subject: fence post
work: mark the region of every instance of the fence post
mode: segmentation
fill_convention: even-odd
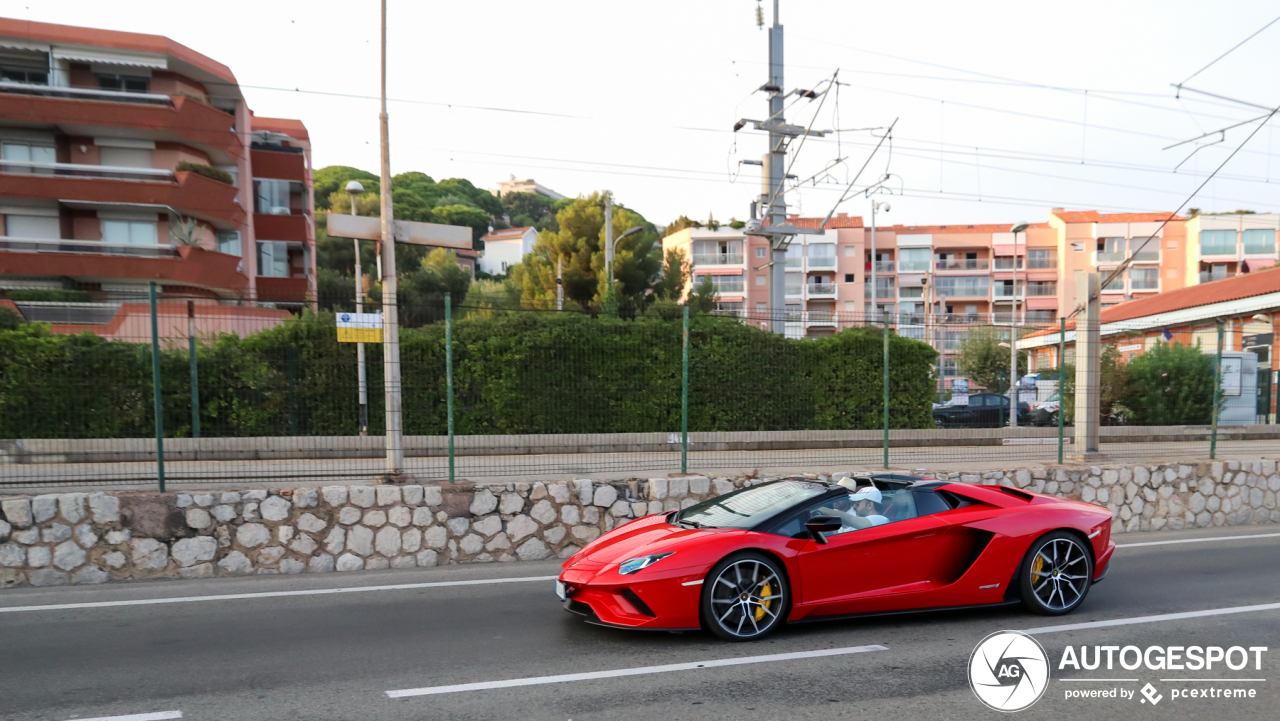
[[[1218,430],[1219,408],[1221,401],[1222,371],[1222,354],[1224,335],[1224,323],[1218,319],[1217,324],[1217,350],[1215,364],[1215,382],[1212,415],[1212,426],[1210,448],[1210,459],[1216,459],[1216,449]]]
[[[1060,320],[1058,363],[1059,372],[1058,385],[1059,406],[1058,413],[1058,464],[1062,465],[1064,461],[1064,413],[1066,405],[1065,396],[1065,377],[1062,370],[1065,356],[1065,343],[1066,319],[1064,315]]]
[[[157,448],[157,467],[159,492],[165,492],[165,473],[163,439],[163,410],[161,381],[160,350],[158,338],[157,299],[157,290],[155,281],[149,284],[149,293],[152,351],[153,390],[155,421],[155,429]]]
[[[448,454],[448,478],[451,484],[455,481],[454,408],[454,401],[452,348],[452,314],[451,293],[446,293],[444,300],[445,304],[445,352],[447,412]]]
[[[295,361],[295,348],[289,347],[287,352],[289,379],[289,400],[290,420],[291,436],[298,436],[296,418],[295,389],[296,380]]]
[[[889,405],[890,393],[889,382],[890,374],[889,370],[890,356],[889,327],[889,315],[886,311],[883,318],[883,442],[883,465],[885,469],[889,469],[889,426],[890,410]]]
[[[688,402],[689,380],[689,308],[686,304],[683,308],[682,335],[682,381],[681,404],[681,474],[688,474]]]
[[[198,439],[200,435],[200,418],[196,328],[195,317],[195,305],[193,300],[188,300],[187,306],[188,314],[188,324],[190,371],[191,400],[192,410],[192,437]]]

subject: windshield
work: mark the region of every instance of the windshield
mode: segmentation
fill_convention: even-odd
[[[781,511],[785,510],[806,499],[823,494],[829,489],[826,485],[815,481],[785,480],[747,488],[694,505],[676,515],[672,522],[696,527],[745,529],[753,527],[762,521]]]

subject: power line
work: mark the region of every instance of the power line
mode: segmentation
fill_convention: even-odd
[[[1280,21],[1280,17],[1277,17],[1259,29],[1205,66],[1198,70],[1179,84],[1184,84],[1192,79],[1252,39],[1278,21]]]

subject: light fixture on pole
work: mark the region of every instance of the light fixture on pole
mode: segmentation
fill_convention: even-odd
[[[1016,342],[1018,337],[1017,333],[1018,281],[1018,235],[1025,232],[1029,224],[1025,222],[1018,222],[1010,229],[1014,236],[1013,253],[1011,312],[1010,359],[1011,406],[1010,419],[1010,427],[1017,427],[1018,390],[1019,382]]]
[[[613,283],[613,262],[616,243],[624,238],[644,230],[642,226],[633,226],[613,240],[608,244],[606,261],[607,269],[607,279],[609,283]]]
[[[359,436],[366,436],[368,427],[368,409],[367,378],[364,342],[357,342],[359,417]],[[354,256],[355,310],[357,314],[363,314],[363,279],[359,239],[353,237]],[[366,190],[358,180],[350,180],[344,188],[350,199],[350,215],[357,216],[357,199]]]

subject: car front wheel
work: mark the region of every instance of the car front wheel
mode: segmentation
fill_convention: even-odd
[[[1041,615],[1062,615],[1071,612],[1082,603],[1092,584],[1093,562],[1091,553],[1080,538],[1066,531],[1054,531],[1034,541],[1020,567],[1020,593],[1023,604],[1028,610]]]
[[[715,565],[704,581],[701,598],[701,614],[705,625],[711,632],[724,639],[732,641],[749,641],[764,637],[783,623],[790,607],[789,585],[779,562],[765,555],[754,551],[730,555]]]

